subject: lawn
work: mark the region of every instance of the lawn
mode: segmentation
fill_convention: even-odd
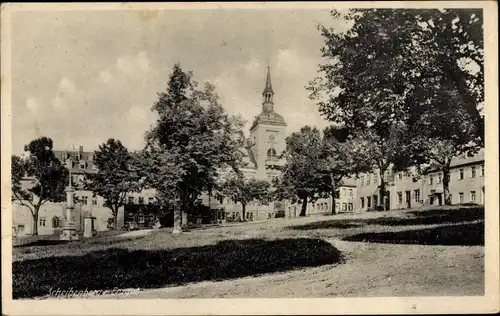
[[[88,240],[66,243],[55,241],[42,241],[13,247],[13,298],[43,297],[52,289],[110,289],[143,288],[136,297],[154,298],[173,297],[295,297],[401,295],[482,295],[484,285],[484,210],[476,207],[434,209],[422,211],[398,211],[272,220],[190,230],[179,236],[173,236],[168,229],[160,229],[146,236],[124,239],[109,234]]]

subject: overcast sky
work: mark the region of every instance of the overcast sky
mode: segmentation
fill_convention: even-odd
[[[323,40],[315,26],[320,23],[342,29],[345,25],[331,18],[328,10],[255,10],[225,10],[173,11],[15,12],[12,17],[12,138],[13,153],[19,154],[30,140],[40,136],[48,136],[54,140],[56,149],[82,145],[87,150],[94,150],[110,137],[118,138],[130,149],[142,149],[144,133],[154,121],[156,115],[150,110],[159,92],[164,91],[174,63],[180,62],[183,69],[192,70],[197,81],[209,81],[216,85],[222,104],[231,114],[240,114],[247,122],[246,131],[254,117],[260,113],[267,66],[270,65],[275,93],[275,110],[286,118],[289,134],[307,124],[323,127],[329,124],[322,119],[304,87],[315,77]]]

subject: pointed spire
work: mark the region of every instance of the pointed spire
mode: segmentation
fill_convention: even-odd
[[[274,94],[274,92],[272,88],[271,77],[270,66],[266,67],[268,68],[266,81],[265,88],[263,92],[263,94],[269,92],[273,94]]]

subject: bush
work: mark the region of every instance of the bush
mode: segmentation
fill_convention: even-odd
[[[102,251],[97,251],[81,256],[49,257],[38,259],[13,262],[13,298],[23,298],[47,295],[53,289],[80,291],[87,289],[88,291],[127,288],[150,288],[182,284],[207,280],[221,280],[281,271],[285,271],[300,267],[316,266],[342,262],[341,253],[328,242],[318,239],[298,238],[267,241],[255,239],[222,241],[215,245],[199,247],[149,251],[144,250],[130,251],[124,249],[114,248]]]

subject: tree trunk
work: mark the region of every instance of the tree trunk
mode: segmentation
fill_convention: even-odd
[[[333,190],[331,194],[332,194],[332,204],[331,208],[332,212],[332,215],[336,215],[337,213],[335,199],[335,190]]]
[[[304,217],[306,216],[307,202],[308,199],[307,194],[303,199],[301,209],[301,211],[299,215],[300,217]]]
[[[246,216],[245,218],[246,212],[246,203],[242,203],[242,216],[241,220],[244,221],[246,220]]]
[[[115,230],[115,232],[118,228],[118,208],[117,208],[112,211],[113,212],[112,216],[113,214],[113,230]]]
[[[385,211],[386,211],[385,194],[385,181],[384,177],[385,173],[385,170],[380,170],[380,175],[379,173],[380,178],[379,195],[379,199],[382,205],[382,209]]]
[[[33,221],[32,226],[32,236],[38,236],[38,210],[37,211],[36,209],[34,214],[32,214]]]
[[[443,190],[444,204],[447,205],[451,205],[451,201],[449,187],[450,177],[450,173],[449,168],[444,168],[443,171],[443,177],[442,182],[443,186]]]
[[[332,191],[331,192],[332,200],[332,204],[331,208],[332,212],[332,215],[336,215],[337,213],[335,202],[335,187],[336,189],[335,181],[333,173],[330,174],[331,178],[331,187]]]
[[[174,202],[174,215],[173,213],[174,219],[174,227],[172,233],[173,234],[180,234],[182,231],[182,225],[181,227],[182,221],[182,211],[178,203]]]

